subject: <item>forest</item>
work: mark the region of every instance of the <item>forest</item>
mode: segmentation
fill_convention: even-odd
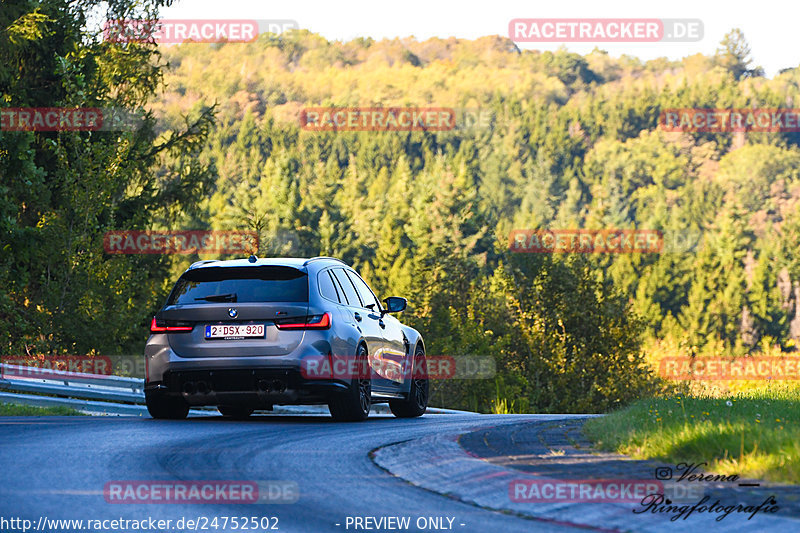
[[[400,319],[422,331],[430,355],[493,357],[498,372],[490,379],[436,383],[432,404],[490,412],[604,412],[662,389],[657,363],[664,357],[711,354],[734,357],[796,352],[800,335],[800,134],[790,131],[683,131],[664,127],[659,117],[670,109],[791,109],[800,99],[800,68],[787,68],[769,79],[752,60],[745,35],[732,28],[714,54],[644,61],[628,56],[614,58],[599,48],[588,54],[521,50],[506,37],[329,41],[304,29],[260,36],[252,43],[186,43],[108,42],[87,14],[101,2],[55,0],[3,2],[0,17],[0,93],[3,107],[82,107],[123,109],[142,117],[135,128],[117,131],[0,131],[0,356],[141,354],[150,321],[176,279],[197,255],[112,255],[103,250],[104,234],[122,230],[247,230],[259,234],[259,256],[338,256],[360,272],[380,297],[405,296],[411,304]],[[457,110],[457,127],[443,131],[315,131],[302,128],[303,109],[319,107],[431,107]],[[508,246],[514,230],[637,230],[661,233],[664,243],[658,253],[521,253]],[[151,18],[165,2],[108,2],[108,18]]]

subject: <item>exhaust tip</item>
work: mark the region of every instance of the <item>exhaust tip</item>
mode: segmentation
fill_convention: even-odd
[[[209,391],[209,387],[207,383],[203,381],[197,383],[197,392],[201,394],[207,394]]]
[[[270,388],[270,384],[267,380],[261,379],[260,381],[259,379],[257,385],[259,390],[263,392],[269,392]]]
[[[196,387],[194,382],[185,382],[182,387],[182,391],[187,394],[194,394],[196,391]]]
[[[276,379],[272,381],[271,388],[276,392],[282,393],[286,390],[286,386],[284,382]]]

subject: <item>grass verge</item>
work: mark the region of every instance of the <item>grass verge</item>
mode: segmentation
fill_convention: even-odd
[[[602,449],[619,452],[638,459],[654,458],[669,463],[706,463],[701,469],[714,473],[798,484],[800,478],[800,389],[786,386],[721,396],[677,396],[641,400],[620,411],[587,421],[584,427],[585,434]]]
[[[0,416],[82,416],[82,413],[74,409],[64,406],[41,407],[7,403],[0,403]]]

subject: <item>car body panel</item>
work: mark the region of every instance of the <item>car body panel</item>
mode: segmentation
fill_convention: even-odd
[[[213,267],[218,269],[259,266],[292,267],[308,277],[308,302],[246,302],[212,301],[164,306],[156,315],[157,320],[167,325],[174,323],[193,328],[187,332],[152,333],[145,347],[147,375],[145,389],[163,394],[181,396],[191,405],[247,404],[268,409],[271,405],[326,403],[329,397],[352,386],[348,379],[308,377],[303,372],[305,358],[352,359],[360,343],[367,346],[368,357],[373,371],[373,402],[381,402],[380,395],[408,393],[409,354],[421,339],[419,333],[382,311],[380,303],[366,284],[375,301],[372,308],[366,308],[368,295],[358,293],[357,282],[349,287],[334,285],[351,281],[339,276],[357,276],[356,272],[341,261],[331,258],[264,258],[256,260],[208,261],[195,263],[185,273]],[[205,339],[205,325],[264,324],[264,338]],[[277,324],[323,315],[329,313],[330,325],[329,329],[279,329]],[[343,296],[335,295],[336,301],[320,294],[320,282],[333,269],[341,270],[328,279],[342,294],[346,290],[352,302],[339,303]],[[386,368],[393,368],[391,375],[387,375]]]

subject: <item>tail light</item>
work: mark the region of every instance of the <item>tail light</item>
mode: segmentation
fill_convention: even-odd
[[[185,323],[177,323],[169,324],[165,321],[157,321],[156,317],[153,317],[150,328],[151,333],[163,333],[167,332],[172,333],[185,332],[189,332],[193,330],[193,326]]]
[[[331,325],[331,319],[330,314],[327,312],[321,315],[315,315],[306,317],[305,320],[289,319],[291,321],[281,322],[276,322],[276,328],[283,330],[294,330],[323,329],[329,329]]]

